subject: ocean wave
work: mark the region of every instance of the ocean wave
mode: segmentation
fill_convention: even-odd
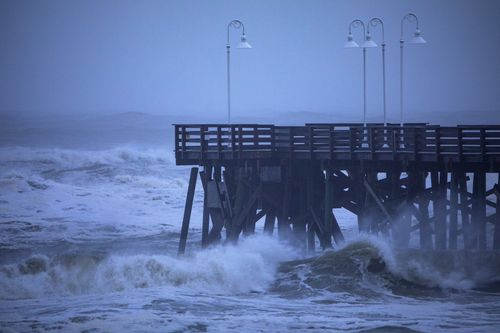
[[[153,234],[164,231],[164,222],[175,226],[180,219],[187,186],[188,172],[187,168],[176,168],[171,151],[160,149],[149,149],[131,146],[125,146],[112,149],[95,151],[73,149],[19,148],[0,148],[0,230],[0,248],[14,248],[31,247],[33,242],[39,243],[63,240],[73,241],[102,239],[101,225],[112,225],[130,236]],[[24,222],[38,226],[36,232],[24,232]],[[196,196],[198,203],[200,194],[199,187]],[[23,223],[10,223],[13,221],[22,221]],[[138,226],[133,231],[131,226]]]
[[[248,237],[237,245],[220,246],[197,252],[190,256],[180,258],[164,255],[128,255],[92,256],[77,254],[58,255],[51,257],[36,255],[15,264],[8,264],[0,268],[0,299],[38,298],[44,296],[117,292],[136,288],[165,287],[186,288],[203,292],[214,292],[218,294],[231,293],[242,293],[251,291],[264,292],[274,280],[276,268],[280,262],[293,258],[293,251],[270,237]]]
[[[10,147],[4,147],[0,148],[0,164],[25,162],[28,163],[38,163],[48,165],[55,164],[71,168],[101,164],[114,164],[126,162],[131,163],[166,163],[171,164],[173,161],[172,153],[167,149],[143,148],[131,145],[126,145],[110,149],[98,150],[70,149],[48,148]]]
[[[284,263],[279,268],[280,275],[274,284],[273,290],[294,297],[302,297],[324,291],[339,293],[348,293],[369,297],[388,294],[394,295],[423,297],[428,296],[434,296],[447,291],[473,289],[497,290],[500,282],[500,258],[490,251],[424,251],[412,249],[395,249],[383,240],[362,235],[358,240],[353,241],[334,251],[327,251],[318,257]]]

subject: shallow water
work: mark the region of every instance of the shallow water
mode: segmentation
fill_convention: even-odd
[[[199,247],[202,195],[196,192],[187,257],[177,258],[176,252],[189,169],[175,166],[171,150],[130,146],[120,146],[104,150],[4,147],[0,149],[0,331],[9,332],[222,332],[226,331],[263,332],[303,331],[312,332],[338,331],[359,332],[492,332],[500,331],[500,255],[480,252],[422,252],[395,249],[381,240],[356,236],[356,224],[348,214],[337,216],[348,241],[342,248],[308,257],[273,238],[260,236],[244,239],[236,246],[221,246],[202,251]]]

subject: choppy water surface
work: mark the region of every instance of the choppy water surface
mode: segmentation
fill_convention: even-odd
[[[257,332],[322,332],[333,331],[368,332],[500,332],[500,254],[488,252],[426,252],[395,250],[381,240],[354,236],[356,227],[351,216],[338,216],[349,241],[342,247],[309,258],[273,238],[258,236],[244,239],[236,246],[221,246],[202,251],[199,247],[202,193],[196,193],[187,257],[179,258],[175,256],[189,170],[174,166],[171,150],[164,149],[143,149],[131,146],[98,151],[84,150],[4,147],[0,149],[0,332],[221,332],[228,331]]]

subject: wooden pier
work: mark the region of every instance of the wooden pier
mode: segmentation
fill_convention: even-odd
[[[313,252],[317,243],[324,249],[341,242],[344,238],[333,208],[343,208],[357,215],[359,230],[367,233],[384,235],[391,238],[398,247],[406,247],[414,239],[422,249],[500,249],[500,125],[446,127],[424,124],[387,125],[377,124],[306,124],[302,126],[281,126],[254,124],[221,125],[216,124],[175,125],[175,156],[177,165],[193,165],[182,229],[179,253],[184,252],[189,226],[191,208],[199,165],[204,194],[202,232],[202,247],[222,241],[236,241],[241,234],[254,234],[256,223],[263,220],[265,233],[272,234],[276,229],[279,236],[304,249]]]

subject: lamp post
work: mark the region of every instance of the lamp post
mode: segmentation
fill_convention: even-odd
[[[386,77],[385,54],[385,45],[386,47],[385,38],[385,32],[384,25],[383,21],[379,18],[376,17],[371,19],[370,20],[367,26],[367,36],[370,36],[370,26],[376,27],[375,26],[379,25],[381,26],[382,34],[382,41],[381,45],[382,49],[382,64],[383,92],[383,118],[384,126],[388,125],[387,124],[386,100]]]
[[[349,25],[349,31],[348,35],[347,42],[344,47],[347,48],[356,48],[360,45],[353,40],[352,32],[352,28],[356,28],[360,26],[363,28],[363,33],[364,41],[361,46],[363,49],[363,123],[366,127],[366,47],[375,47],[378,45],[370,39],[372,37],[366,34],[365,25],[360,19],[356,19],[351,21]]]
[[[421,32],[419,28],[419,23],[418,18],[414,13],[409,13],[402,17],[401,23],[401,27],[400,50],[400,118],[401,126],[403,126],[403,59],[404,39],[403,33],[404,21],[412,22],[416,22],[416,29],[410,43],[415,44],[425,44],[426,42],[421,36]]]
[[[231,100],[230,77],[230,47],[231,49],[230,40],[230,28],[238,29],[242,28],[242,33],[240,41],[237,46],[237,48],[242,49],[248,49],[252,48],[250,44],[246,41],[245,29],[244,24],[239,20],[232,20],[227,27],[227,42],[226,46],[227,56],[227,99],[228,121],[228,125],[232,124],[231,123]]]

